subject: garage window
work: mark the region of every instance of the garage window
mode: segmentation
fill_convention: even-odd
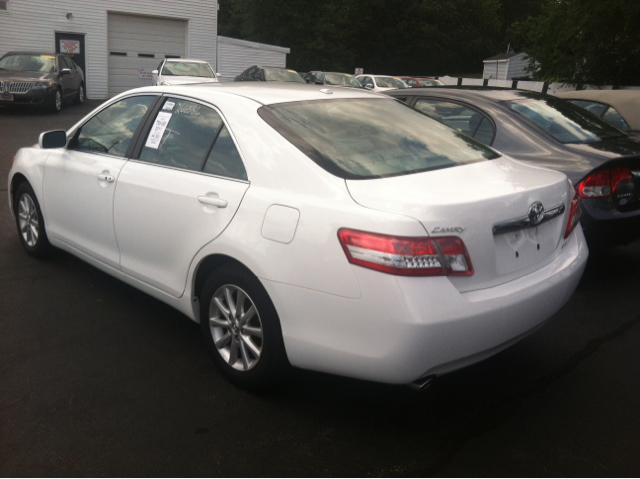
[[[9,12],[9,0],[0,0],[0,14]]]

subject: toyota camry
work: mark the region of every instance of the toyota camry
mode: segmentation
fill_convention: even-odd
[[[390,98],[366,91],[309,85],[227,83],[206,85],[151,87],[128,91],[106,102],[67,131],[45,132],[36,145],[18,150],[8,178],[8,194],[20,241],[29,255],[42,258],[53,247],[61,248],[172,306],[200,324],[205,341],[223,375],[240,386],[254,389],[278,380],[289,365],[385,383],[424,385],[432,378],[480,360],[502,350],[540,326],[569,299],[581,276],[589,253],[579,224],[580,198],[564,174],[520,163]]]

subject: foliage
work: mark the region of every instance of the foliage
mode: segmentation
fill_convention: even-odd
[[[220,14],[220,34],[255,41],[290,47],[289,66],[300,71],[318,69],[351,72],[356,67],[380,74],[442,75],[454,70],[482,69],[482,59],[494,54],[501,32],[501,24],[498,14],[501,4],[500,0],[233,0],[222,0]]]
[[[513,25],[510,32],[514,38],[518,38],[522,49],[539,63],[538,78],[548,81],[560,81],[576,83],[627,85],[640,85],[640,3],[635,0],[547,0],[540,15],[529,18]]]

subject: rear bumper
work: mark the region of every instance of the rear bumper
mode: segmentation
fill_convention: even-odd
[[[280,316],[286,350],[291,364],[298,367],[386,383],[405,384],[426,376],[446,373],[481,360],[507,347],[537,328],[562,307],[575,290],[585,268],[588,252],[581,228],[577,228],[560,255],[551,263],[533,273],[496,287],[461,294],[446,277],[430,278],[412,278],[392,276],[353,266],[363,295],[358,299],[349,299],[280,283],[263,280]]]
[[[581,221],[587,241],[591,247],[610,247],[620,245],[624,245],[640,239],[640,209],[635,211],[627,212],[620,212],[616,210],[610,198],[604,199],[583,199],[583,207]]]

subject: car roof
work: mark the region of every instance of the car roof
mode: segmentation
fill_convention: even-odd
[[[205,63],[209,63],[205,61],[197,59],[192,59],[174,58],[165,58],[166,62],[186,62]]]
[[[434,95],[471,100],[479,98],[483,98],[489,101],[511,101],[523,98],[539,97],[540,98],[548,97],[548,95],[526,90],[516,90],[507,88],[487,87],[455,87],[440,86],[436,87],[424,87],[412,88],[409,92],[405,89],[391,90],[384,93],[386,94],[403,96],[407,95],[416,96],[430,96]]]
[[[184,85],[177,85],[158,87],[147,87],[135,90],[130,90],[124,94],[135,92],[154,91],[190,96],[206,100],[215,100],[215,96],[220,93],[240,96],[254,101],[261,104],[266,105],[289,102],[321,100],[366,98],[373,99],[386,99],[386,95],[370,92],[361,88],[337,87],[322,85],[313,85],[301,83],[281,82],[223,82],[221,83],[203,83]]]
[[[67,54],[61,53],[44,52],[40,51],[11,51],[1,56],[20,54],[25,55],[36,55],[57,56],[68,56]]]

